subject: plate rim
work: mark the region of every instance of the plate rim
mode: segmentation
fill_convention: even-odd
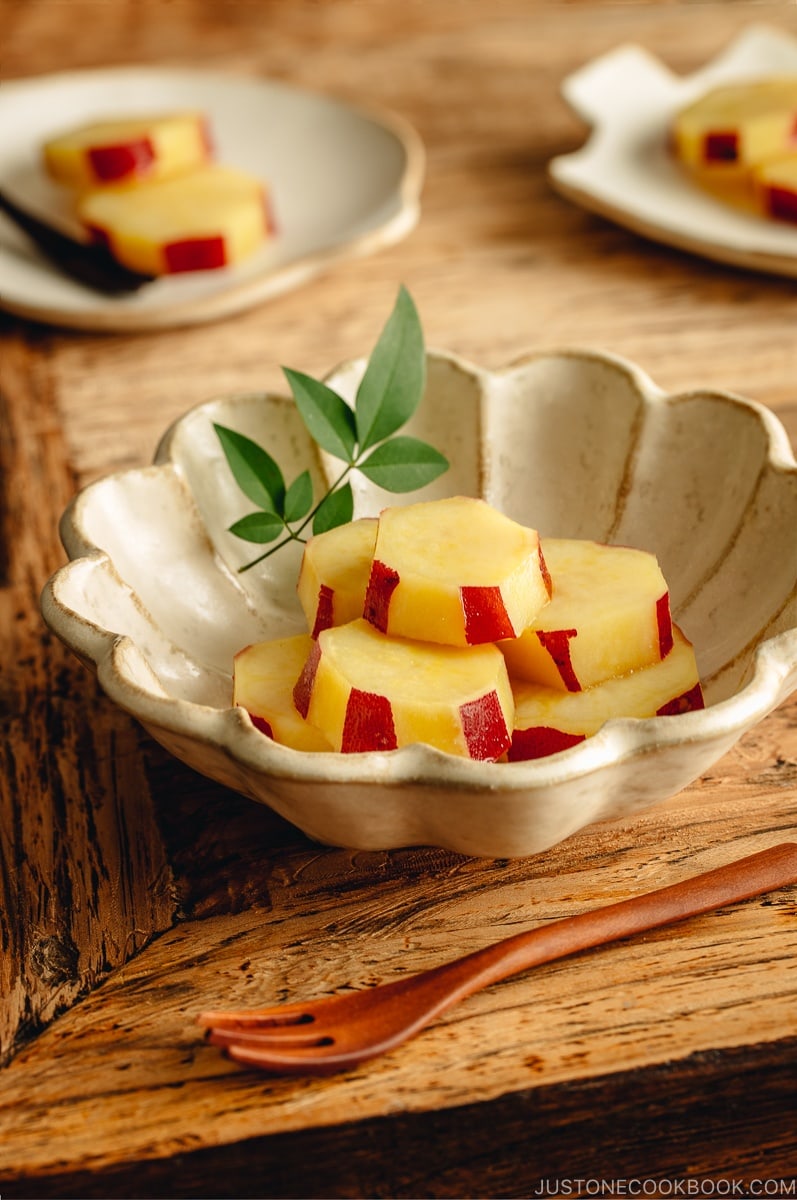
[[[789,49],[795,57],[794,73],[797,74],[797,35],[763,22],[754,22],[741,30],[710,59],[695,71],[680,76],[645,45],[624,43],[592,59],[561,81],[560,94],[573,113],[590,126],[587,138],[576,150],[555,156],[547,163],[546,174],[551,187],[567,200],[644,238],[717,263],[789,278],[797,278],[797,241],[794,249],[777,252],[756,249],[740,242],[735,244],[659,224],[631,205],[613,202],[590,184],[590,164],[596,161],[600,138],[607,128],[616,128],[604,115],[588,114],[570,93],[579,77],[622,52],[633,52],[650,63],[650,69],[671,80],[673,88],[685,89],[705,78],[712,78],[751,47],[760,54],[760,40],[765,39]],[[766,221],[767,229],[777,228],[772,221]],[[700,191],[701,198],[711,198],[709,193]],[[793,236],[795,227],[785,227]],[[756,214],[739,214],[749,218]]]
[[[248,73],[181,65],[122,64],[108,67],[91,67],[16,78],[3,82],[3,93],[22,92],[45,84],[59,87],[83,80],[143,76],[200,80],[212,79],[222,84],[244,83],[271,88],[292,95],[310,97],[379,126],[396,140],[405,157],[404,169],[395,192],[397,207],[385,219],[360,233],[249,278],[228,284],[200,297],[147,309],[117,309],[107,300],[73,311],[45,302],[35,304],[5,295],[0,284],[0,310],[30,320],[69,329],[105,333],[133,333],[183,327],[228,317],[287,292],[341,262],[365,256],[403,240],[416,226],[420,216],[420,200],[426,171],[426,150],[420,134],[406,117],[389,107],[344,99],[332,93]]]

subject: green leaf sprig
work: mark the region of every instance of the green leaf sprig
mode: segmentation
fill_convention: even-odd
[[[287,486],[281,468],[266,450],[247,437],[220,424],[213,424],[235,481],[256,509],[232,524],[228,532],[248,542],[271,545],[269,549],[238,570],[246,571],[292,541],[306,542],[309,528],[314,535],[352,520],[354,504],[350,475],[355,468],[377,485],[393,493],[410,492],[431,482],[449,468],[447,458],[420,439],[396,434],[415,412],[424,393],[426,361],[423,335],[417,310],[407,290],[402,285],[391,314],[378,339],[359,386],[353,407],[328,385],[301,372],[283,368],[302,421],[319,447],[344,464],[339,476],[319,501],[315,503],[310,472],[305,470]]]

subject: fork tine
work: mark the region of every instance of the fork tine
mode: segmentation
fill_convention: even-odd
[[[309,1024],[316,1019],[305,1004],[286,1004],[278,1007],[246,1010],[210,1010],[200,1013],[197,1019],[197,1023],[208,1028],[251,1029],[265,1029]]]
[[[296,1026],[283,1025],[266,1030],[261,1029],[250,1031],[214,1027],[209,1030],[207,1040],[212,1044],[225,1047],[235,1044],[256,1047],[267,1047],[272,1046],[282,1049],[308,1047],[316,1047],[331,1044],[333,1039],[327,1035],[316,1031],[298,1032]]]
[[[260,1046],[236,1041],[225,1047],[224,1052],[231,1059],[240,1063],[273,1073],[286,1074],[319,1075],[330,1074],[345,1067],[354,1067],[369,1055],[334,1050],[330,1047],[298,1047],[282,1052],[277,1048]]]
[[[219,1047],[228,1058],[245,1066],[251,1066],[263,1071],[278,1074],[322,1075],[357,1065],[366,1055],[350,1052],[338,1047],[334,1038],[314,1031],[299,1032],[296,1025],[283,1024],[251,1029],[211,1027],[208,1031],[207,1042]]]

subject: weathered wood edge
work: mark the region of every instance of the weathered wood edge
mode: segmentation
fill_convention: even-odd
[[[560,1180],[693,1180],[792,1180],[797,1159],[797,1128],[792,1115],[797,1083],[797,1036],[770,1043],[704,1052],[648,1068],[518,1091],[488,1102],[431,1112],[405,1113],[305,1131],[251,1139],[157,1160],[131,1162],[110,1170],[69,1172],[4,1181],[3,1197],[241,1197],[394,1197],[531,1196],[553,1191]]]
[[[50,361],[40,348],[50,345],[45,334],[30,334],[4,318],[2,330],[8,329],[0,362],[0,942],[0,1065],[10,1060],[15,1051],[175,920],[175,886],[157,826],[152,797],[138,748],[138,731],[132,721],[102,698],[98,684],[44,626],[39,609],[39,589],[64,559],[58,540],[58,520],[76,484],[60,419]]]

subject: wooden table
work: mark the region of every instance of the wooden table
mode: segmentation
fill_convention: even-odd
[[[637,1182],[637,1194],[736,1194],[753,1180],[793,1181],[797,1164],[797,906],[793,889],[507,982],[465,1002],[401,1051],[337,1078],[292,1081],[243,1072],[201,1041],[193,1018],[206,1004],[247,1004],[373,983],[490,941],[512,930],[659,884],[792,836],[797,819],[797,702],[785,704],[685,793],[635,819],[596,826],[533,860],[479,862],[430,848],[362,854],[312,845],[273,814],[197,776],[169,757],[100,693],[94,680],[43,627],[37,601],[44,579],[63,561],[56,520],[74,491],[99,475],[148,462],[164,427],[192,404],[224,391],[279,387],[282,361],[316,374],[370,348],[402,280],[418,302],[428,341],[494,367],[530,349],[576,344],[606,348],[637,361],[667,390],[717,384],[762,400],[797,434],[797,295],[793,281],[742,273],[654,245],[565,203],[546,184],[546,161],[579,145],[586,132],[558,95],[559,81],[582,63],[624,41],[641,42],[680,72],[696,69],[751,21],[768,21],[797,34],[797,11],[791,3],[617,3],[442,0],[262,3],[213,0],[0,0],[0,73],[8,79],[68,68],[146,62],[202,66],[267,76],[400,111],[418,128],[429,153],[421,223],[404,243],[336,269],[287,296],[215,325],[134,336],[75,334],[0,316],[0,684],[2,719],[0,790],[0,1194],[10,1196],[524,1196]]]

